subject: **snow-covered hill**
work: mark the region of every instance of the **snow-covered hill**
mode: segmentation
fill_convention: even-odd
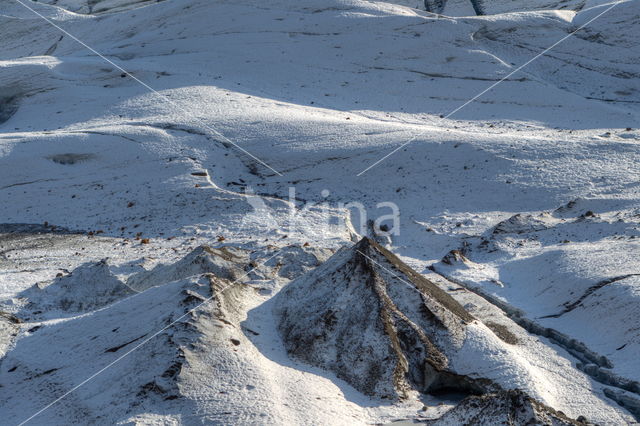
[[[483,362],[465,364],[457,373],[490,379],[513,391],[459,403],[440,423],[474,415],[468,405],[505,406],[523,400],[537,416],[556,416],[536,404],[602,424],[619,424],[640,419],[638,220],[640,68],[639,1],[487,1],[488,16],[474,17],[468,0],[450,0],[443,17],[425,13],[417,1],[313,0],[240,1],[182,0],[0,0],[0,396],[2,421],[53,424],[122,422],[344,424],[437,419],[459,402],[453,395],[431,395],[415,387],[411,397],[395,402],[368,395],[330,362],[314,362],[314,355],[290,358],[278,332],[282,309],[313,313],[306,304],[286,308],[286,295],[336,264],[335,259],[320,267],[337,249],[339,257],[366,233],[380,241],[418,274],[425,274],[478,321],[468,328],[473,338],[464,359]],[[347,311],[353,307],[330,300],[337,292],[298,294],[295,299],[321,300]],[[393,234],[381,238],[367,222],[384,217]],[[363,315],[347,334],[368,327]],[[146,341],[120,361],[118,356]],[[363,284],[353,275],[345,283]]]

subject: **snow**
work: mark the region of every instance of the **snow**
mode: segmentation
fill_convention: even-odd
[[[277,332],[270,304],[282,286],[319,264],[367,230],[359,213],[343,204],[361,202],[369,219],[390,213],[380,202],[394,202],[400,210],[400,234],[391,236],[390,249],[420,273],[435,263],[435,271],[521,311],[524,318],[583,343],[591,351],[608,359],[614,375],[638,382],[638,224],[639,58],[637,1],[584,0],[531,2],[499,0],[487,4],[488,16],[474,17],[468,0],[451,0],[441,18],[414,8],[418,1],[319,0],[258,2],[83,0],[22,1],[156,91],[152,92],[14,0],[0,0],[0,224],[32,224],[19,231],[0,225],[0,294],[3,313],[20,316],[33,301],[47,308],[21,324],[1,320],[2,417],[18,424],[115,358],[104,350],[153,331],[185,310],[172,296],[185,288],[201,290],[200,269],[181,269],[179,262],[200,246],[231,247],[247,255],[240,276],[267,259],[267,265],[241,280],[249,294],[228,328],[213,329],[199,310],[189,330],[174,331],[195,347],[163,346],[165,334],[33,419],[34,424],[67,424],[88,419],[98,422],[187,423],[232,411],[237,423],[369,423],[414,418],[424,402],[416,399],[399,406],[367,397],[326,371],[288,359]],[[456,362],[473,372],[476,352],[503,366],[519,366],[512,379],[556,409],[605,421],[608,415],[628,416],[602,389],[618,389],[594,380],[576,368],[577,358],[550,339],[532,335],[506,318],[503,322],[526,344],[510,348],[480,324],[471,328],[468,354]],[[177,353],[189,360],[176,381],[181,398],[165,401],[156,395],[128,398],[168,369]],[[124,284],[146,276],[145,292],[121,299],[101,299],[83,282],[107,282]],[[42,300],[32,295],[77,278],[79,310],[59,311],[54,295]],[[509,73],[612,6],[616,6],[515,74]],[[104,274],[91,279],[80,271],[107,258]],[[455,248],[467,258],[446,265],[440,259]],[[367,171],[363,171],[408,141],[407,145]],[[54,368],[60,369],[30,381],[25,379]],[[261,334],[243,332],[240,322]],[[499,82],[470,104],[465,102]],[[90,330],[96,341],[82,340]]]

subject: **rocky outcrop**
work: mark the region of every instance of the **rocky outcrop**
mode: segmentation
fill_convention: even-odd
[[[536,217],[532,216],[534,215],[516,214],[511,217],[497,224],[493,229],[493,234],[520,234],[530,232],[541,231],[549,228],[550,224],[545,221],[546,216]]]
[[[352,248],[343,249],[311,273],[293,282],[278,295],[276,311],[280,319],[279,328],[288,352],[293,356],[314,365],[330,370],[365,394],[386,398],[404,398],[412,391],[431,392],[443,389],[454,389],[469,393],[481,393],[491,386],[489,382],[475,380],[451,372],[447,354],[456,351],[464,340],[466,324],[474,320],[466,310],[445,292],[413,270],[390,252],[371,239],[365,238]]]
[[[426,423],[432,425],[464,425],[491,426],[500,424],[523,425],[573,425],[586,424],[569,418],[562,413],[551,408],[533,399],[523,392],[518,390],[510,390],[508,391],[501,391],[480,396],[471,396],[464,399],[461,403],[438,419]]]

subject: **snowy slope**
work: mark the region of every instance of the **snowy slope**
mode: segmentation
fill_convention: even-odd
[[[184,278],[155,286],[141,293],[99,310],[61,320],[35,321],[22,312],[19,316],[26,321],[20,340],[2,360],[0,398],[5,416],[15,422],[27,420],[37,406],[45,406],[51,396],[62,396],[66,390],[104,368],[104,373],[89,381],[81,391],[63,399],[43,415],[28,420],[36,424],[68,424],[136,422],[193,422],[311,424],[316,419],[332,416],[361,422],[389,420],[391,416],[417,411],[416,403],[380,409],[338,379],[290,362],[278,342],[267,301],[273,292],[278,290],[279,268],[267,266],[268,260],[289,255],[291,266],[298,266],[303,272],[307,260],[303,253],[314,256],[312,249],[300,249],[298,256],[291,256],[291,249],[284,248],[268,254],[254,253],[254,260],[263,266],[241,277],[246,285],[219,278],[210,273],[215,267],[202,269]],[[197,265],[200,248],[174,264],[163,267],[175,275],[185,270],[185,264]],[[94,275],[94,282],[102,287],[113,280],[113,276],[101,277]],[[237,259],[232,270],[239,274],[249,261]],[[86,272],[86,267],[80,267],[71,275],[77,282]],[[65,283],[60,279],[49,286],[64,288]],[[35,299],[29,306],[33,309],[42,308]]]
[[[637,245],[640,73],[638,34],[640,2],[570,1],[494,1],[487,17],[471,17],[469,1],[451,1],[440,19],[406,4],[357,0],[253,1],[168,0],[159,2],[121,0],[22,2],[60,27],[56,28],[14,0],[0,0],[0,220],[0,224],[1,366],[3,402],[0,414],[18,424],[112,360],[104,350],[134,339],[185,311],[168,293],[203,284],[196,277],[207,270],[224,276],[224,266],[192,252],[199,246],[234,246],[245,263],[234,280],[266,260],[269,273],[242,278],[260,282],[261,291],[250,295],[231,323],[246,321],[258,336],[237,327],[218,335],[200,313],[185,333],[193,348],[163,347],[159,339],[111,374],[107,372],[34,419],[43,424],[77,422],[84,416],[95,421],[192,422],[184,413],[196,411],[202,419],[220,422],[219,413],[237,413],[237,423],[274,422],[282,423],[381,422],[418,416],[423,403],[434,406],[440,401],[415,399],[398,406],[369,398],[326,371],[289,360],[276,332],[271,299],[281,286],[324,261],[333,249],[349,244],[367,231],[361,214],[343,204],[361,202],[370,220],[390,212],[379,202],[394,202],[400,210],[400,233],[391,237],[389,247],[418,272],[435,271],[521,313],[533,325],[517,332],[537,343],[522,353],[501,352],[499,362],[534,365],[530,386],[550,405],[578,415],[588,410],[604,424],[609,411],[629,420],[610,392],[623,392],[632,402],[640,398],[628,381],[638,381],[638,249]],[[176,353],[190,359],[178,381],[181,401],[141,395],[135,408],[127,397],[165,371]],[[588,375],[576,367],[585,361],[552,339],[531,332],[537,327],[554,329],[606,360]],[[517,73],[516,68],[606,10],[599,18]],[[134,295],[108,287],[82,285],[97,278],[144,292]],[[82,287],[70,310],[58,309],[76,285]],[[88,329],[95,329],[101,345],[75,340]],[[483,330],[473,351],[492,352]],[[230,390],[211,378],[233,374],[235,386]],[[460,249],[467,260],[440,261],[452,249]],[[87,273],[87,268],[107,258],[102,274]],[[548,383],[573,375],[581,379],[554,387]],[[127,324],[127,336],[109,334],[121,324]],[[106,62],[59,28],[107,57]],[[370,166],[408,141],[407,145],[367,171]],[[553,359],[553,379],[541,372]],[[229,337],[241,342],[238,348],[222,345]],[[465,102],[499,82],[469,105]],[[159,362],[148,362],[157,348]],[[35,380],[25,379],[56,368]],[[425,413],[443,414],[432,406]],[[246,401],[261,400],[255,409]],[[46,356],[32,355],[42,347]]]

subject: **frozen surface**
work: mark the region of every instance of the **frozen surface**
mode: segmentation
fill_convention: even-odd
[[[615,424],[632,419],[615,401],[637,402],[640,376],[638,198],[640,85],[639,1],[585,0],[527,2],[498,0],[487,5],[488,17],[473,17],[468,0],[451,0],[441,18],[414,8],[418,3],[345,0],[208,1],[57,0],[22,2],[122,68],[117,68],[14,0],[0,0],[0,351],[0,414],[12,424],[25,420],[117,358],[109,349],[156,331],[185,312],[182,291],[209,297],[210,289],[202,274],[215,273],[220,280],[238,280],[237,301],[220,323],[215,308],[200,309],[31,420],[43,424],[139,421],[143,423],[216,421],[242,423],[371,423],[441,416],[451,403],[422,395],[398,404],[366,396],[328,371],[289,359],[275,327],[273,295],[366,232],[365,220],[390,213],[380,202],[394,202],[400,210],[400,233],[391,237],[387,246],[418,272],[450,278],[442,287],[455,296],[467,286],[513,314],[507,316],[484,299],[466,300],[473,315],[502,325],[524,345],[506,345],[493,325],[473,324],[456,365],[468,375],[479,371],[478,358],[497,364],[494,380],[520,387],[543,402],[574,417]],[[208,259],[199,247],[234,247],[238,260]],[[515,69],[597,16],[596,20],[512,76]],[[362,202],[368,218],[343,205]],[[364,170],[406,142],[410,142],[371,169]],[[472,103],[466,102],[500,81]],[[170,369],[177,358],[183,367]],[[175,333],[176,343],[164,344]]]

